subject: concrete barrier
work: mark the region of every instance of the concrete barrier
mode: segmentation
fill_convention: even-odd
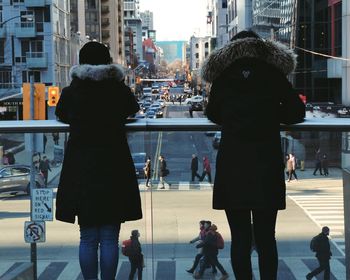
[[[27,263],[23,263],[16,268],[12,270],[4,275],[0,277],[0,280],[32,280],[34,279],[33,274],[33,267],[32,263],[26,262]]]

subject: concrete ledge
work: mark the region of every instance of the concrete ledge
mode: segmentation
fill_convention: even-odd
[[[0,276],[0,280],[33,280],[33,267],[32,263],[27,262],[22,264],[16,268],[2,276],[1,278]]]

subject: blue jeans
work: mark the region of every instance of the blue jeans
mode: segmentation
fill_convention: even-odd
[[[80,226],[80,235],[79,258],[80,265],[84,279],[87,280],[93,280],[98,279],[98,249],[100,246],[100,262],[101,280],[114,280],[116,275],[119,253],[118,244],[120,225],[102,225],[104,226],[88,227]]]

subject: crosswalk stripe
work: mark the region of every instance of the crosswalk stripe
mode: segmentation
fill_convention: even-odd
[[[69,261],[61,273],[58,277],[57,280],[58,280],[77,279],[80,273],[80,269],[79,262],[74,260],[73,261]]]
[[[314,222],[320,226],[326,226],[330,227],[331,231],[330,235],[334,237],[344,237],[344,223],[343,200],[343,196],[330,196],[312,195],[308,196],[288,195],[298,206],[302,208],[305,212]],[[345,256],[345,248],[336,240],[331,240],[337,249]]]
[[[9,268],[13,265],[13,262],[0,262],[0,277],[6,272],[7,272]]]
[[[190,184],[189,186],[188,182],[181,182],[180,180],[178,188],[180,190],[189,190],[190,188]]]
[[[37,275],[41,275],[45,269],[50,263],[50,261],[39,261],[41,262],[37,262]]]
[[[307,273],[311,272],[310,271],[309,269],[301,259],[297,258],[287,258],[289,259],[284,259],[284,261],[288,267],[289,267],[293,268],[293,272],[296,279],[304,279]]]
[[[311,211],[310,210],[311,215],[312,213],[314,217],[318,219],[324,220],[325,219],[329,219],[331,218],[333,220],[338,220],[343,222],[343,216],[341,215],[315,215],[315,213]]]
[[[331,259],[330,261],[330,265],[332,274],[336,277],[337,280],[346,280],[346,273],[344,265],[337,259]]]
[[[309,209],[317,209],[326,210],[324,209],[331,210],[343,210],[343,207],[341,206],[326,206],[328,207],[320,206],[308,206]],[[300,204],[298,205],[304,205],[302,204],[298,203]]]

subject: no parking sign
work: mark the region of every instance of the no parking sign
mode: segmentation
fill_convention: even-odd
[[[43,222],[25,221],[24,230],[24,238],[26,243],[32,243],[45,242],[45,222]]]

